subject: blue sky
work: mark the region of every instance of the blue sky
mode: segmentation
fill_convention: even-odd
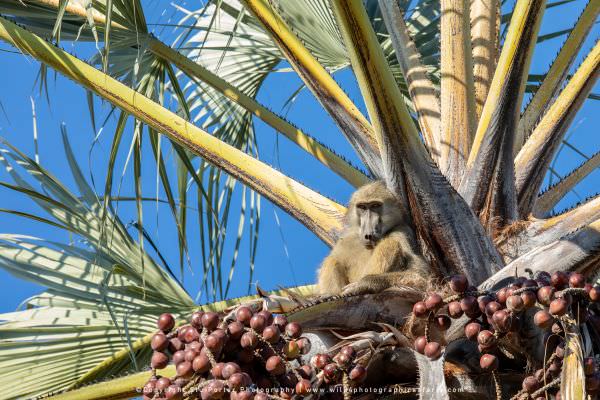
[[[65,123],[78,160],[85,171],[93,170],[97,188],[103,188],[106,161],[115,121],[111,119],[101,135],[99,143],[90,155],[90,146],[95,133],[91,126],[85,91],[70,81],[51,72],[49,83],[50,103],[46,100],[35,83],[39,68],[39,63],[18,54],[0,51],[0,135],[29,155],[34,155],[31,99],[35,102],[40,163],[63,180],[68,187],[74,189],[60,138],[60,124]],[[319,262],[327,254],[327,247],[300,224],[263,199],[262,204],[261,234],[256,265],[255,280],[265,289],[313,282]],[[261,158],[308,185],[341,202],[346,202],[351,192],[350,186],[280,137],[269,127],[258,121],[256,126]],[[306,89],[300,95],[287,115],[289,119],[339,152],[355,160],[350,149],[335,125]],[[144,204],[145,227],[169,262],[175,266],[178,258],[176,233],[168,207]],[[598,136],[600,119],[598,102],[588,101],[578,115],[569,132],[569,141],[588,156],[600,150]],[[300,80],[292,73],[279,72],[271,75],[260,91],[259,100],[277,112],[283,103],[300,84]],[[0,269],[0,312],[12,311],[26,298],[40,292],[44,288],[16,279]],[[68,242],[68,236],[63,232],[6,214],[0,214],[0,232],[5,233],[19,233]],[[549,10],[543,21],[541,33],[569,28],[586,2],[578,0],[568,5]],[[535,50],[532,69],[533,73],[544,73],[565,37],[560,37],[546,42]],[[230,297],[247,293],[248,265],[246,243],[242,245],[242,252],[235,272]],[[0,192],[0,208],[24,211],[37,211],[36,206],[29,200],[3,188]],[[600,178],[600,172],[596,171],[576,188],[577,194],[570,193],[560,206],[567,206],[596,192]],[[556,172],[563,174],[583,161],[582,156],[568,148],[561,150]],[[357,104],[364,110],[360,95],[349,69],[336,74],[336,78]],[[144,193],[153,197],[156,181],[154,166],[150,162],[143,165]],[[192,216],[190,227],[191,262],[195,271],[200,271],[195,222]],[[135,220],[135,203],[120,203],[118,212],[125,223]],[[201,273],[190,274],[188,270],[185,274],[186,287],[194,296],[198,290]],[[133,195],[130,164],[124,176],[121,195]],[[97,118],[102,120],[109,109],[108,105],[95,99]],[[158,11],[160,7],[154,5],[147,14],[149,22],[163,22]],[[584,51],[590,48],[600,31],[597,25],[583,47]],[[76,52],[80,47],[64,43],[65,48]],[[0,171],[0,180],[9,180],[4,171]],[[235,218],[231,226],[234,235],[238,224]],[[126,158],[124,153],[118,164],[122,167]],[[150,152],[150,146],[146,141],[145,151]],[[133,228],[129,230],[134,237],[137,232]],[[168,1],[152,4],[164,4],[169,8]],[[0,49],[11,49],[3,44]],[[125,135],[132,135],[130,128]],[[239,196],[233,202],[239,204]]]

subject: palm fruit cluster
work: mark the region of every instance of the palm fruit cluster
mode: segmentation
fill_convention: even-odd
[[[284,315],[275,315],[265,310],[257,310],[250,306],[241,306],[226,315],[210,312],[195,311],[187,324],[177,327],[175,319],[171,314],[162,314],[157,321],[158,330],[151,339],[152,354],[151,361],[152,375],[143,388],[143,400],[174,400],[203,399],[260,400],[301,398],[311,394],[313,388],[339,384],[344,376],[357,383],[366,377],[366,369],[354,363],[356,354],[350,346],[345,347],[332,358],[326,354],[318,354],[312,358],[312,363],[302,359],[310,350],[312,343],[304,336],[301,325],[295,322],[289,322]],[[157,375],[157,371],[173,363],[177,374],[170,377]]]
[[[470,286],[467,278],[462,275],[452,276],[448,283],[451,295],[445,298],[438,293],[429,293],[424,300],[414,304],[413,311],[414,318],[426,319],[425,336],[418,336],[414,342],[414,350],[432,359],[440,358],[444,346],[430,338],[431,328],[442,332],[449,329],[453,321],[464,323],[464,337],[476,343],[480,354],[480,367],[483,372],[493,373],[502,367],[500,341],[507,335],[519,335],[524,323],[532,323],[545,333],[544,340],[547,355],[540,368],[524,377],[521,390],[514,394],[513,399],[561,399],[559,388],[563,361],[565,354],[565,324],[568,320],[577,327],[587,324],[600,333],[600,286],[592,286],[581,273],[557,272],[552,274],[541,272],[529,278],[517,276],[510,284],[495,291],[479,291],[476,287]],[[600,374],[595,357],[586,357],[584,361],[585,389],[589,395],[594,396],[600,392]]]

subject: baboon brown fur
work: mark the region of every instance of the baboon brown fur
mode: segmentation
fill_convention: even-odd
[[[416,252],[416,240],[414,232],[407,222],[407,211],[394,194],[388,190],[383,182],[377,181],[359,188],[351,197],[346,216],[346,227],[330,253],[324,260],[318,273],[318,290],[320,294],[357,294],[376,293],[394,286],[410,286],[423,288],[427,286],[430,275],[430,265]]]

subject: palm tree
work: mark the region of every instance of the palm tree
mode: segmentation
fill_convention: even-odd
[[[149,357],[154,315],[167,310],[181,317],[197,306],[169,268],[147,254],[142,220],[141,161],[142,132],[147,128],[160,178],[177,227],[182,267],[186,256],[186,196],[189,178],[198,192],[202,231],[205,279],[213,273],[214,298],[228,296],[220,276],[223,235],[235,179],[289,213],[328,245],[334,244],[343,227],[345,207],[258,160],[252,119],[259,118],[355,187],[379,178],[406,204],[422,248],[439,278],[461,273],[482,289],[491,288],[522,271],[581,271],[593,278],[598,271],[600,240],[599,198],[594,198],[563,213],[550,214],[558,201],[600,164],[598,153],[541,194],[540,190],[568,128],[594,86],[600,68],[600,46],[597,42],[572,75],[567,74],[600,11],[600,3],[589,0],[547,73],[540,77],[528,74],[545,8],[569,2],[547,3],[543,0],[518,0],[508,14],[502,15],[500,0],[422,0],[408,13],[409,1],[312,1],[222,0],[212,2],[199,12],[187,12],[178,27],[183,31],[173,47],[149,33],[140,0],[27,0],[0,2],[0,39],[41,62],[42,83],[50,67],[113,105],[119,117],[112,145],[103,199],[98,197],[83,177],[65,135],[65,151],[81,196],[71,193],[49,172],[6,142],[0,157],[16,184],[1,183],[34,199],[52,218],[20,213],[25,217],[69,231],[83,239],[85,247],[17,235],[2,235],[2,268],[48,287],[46,292],[27,301],[26,310],[1,316],[0,368],[4,371],[0,377],[1,398],[28,397],[70,389],[56,398],[130,398],[149,375],[138,372]],[[255,100],[262,82],[284,58],[338,126],[367,171],[361,170]],[[111,207],[112,172],[129,114],[135,119],[132,143],[139,238],[135,242]],[[350,64],[369,114],[366,118],[330,74]],[[77,40],[104,44],[101,53],[87,63],[55,46],[62,40]],[[177,195],[173,191],[162,153],[161,135],[167,136],[177,155]],[[301,317],[310,326],[329,325],[336,315],[321,302]],[[418,360],[422,385],[430,384],[443,371],[444,363]],[[374,302],[352,303],[368,318],[376,303],[400,301],[376,296]],[[204,305],[217,311],[248,299],[237,299]],[[312,287],[300,287],[277,295],[309,296]],[[178,102],[177,113],[167,108],[166,93]],[[522,109],[524,94],[532,91],[530,102]]]

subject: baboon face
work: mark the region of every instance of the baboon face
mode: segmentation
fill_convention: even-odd
[[[380,240],[384,233],[383,226],[383,212],[384,206],[383,202],[376,200],[376,201],[362,202],[356,203],[356,211],[359,222],[359,231],[360,237],[366,248],[372,248]]]

